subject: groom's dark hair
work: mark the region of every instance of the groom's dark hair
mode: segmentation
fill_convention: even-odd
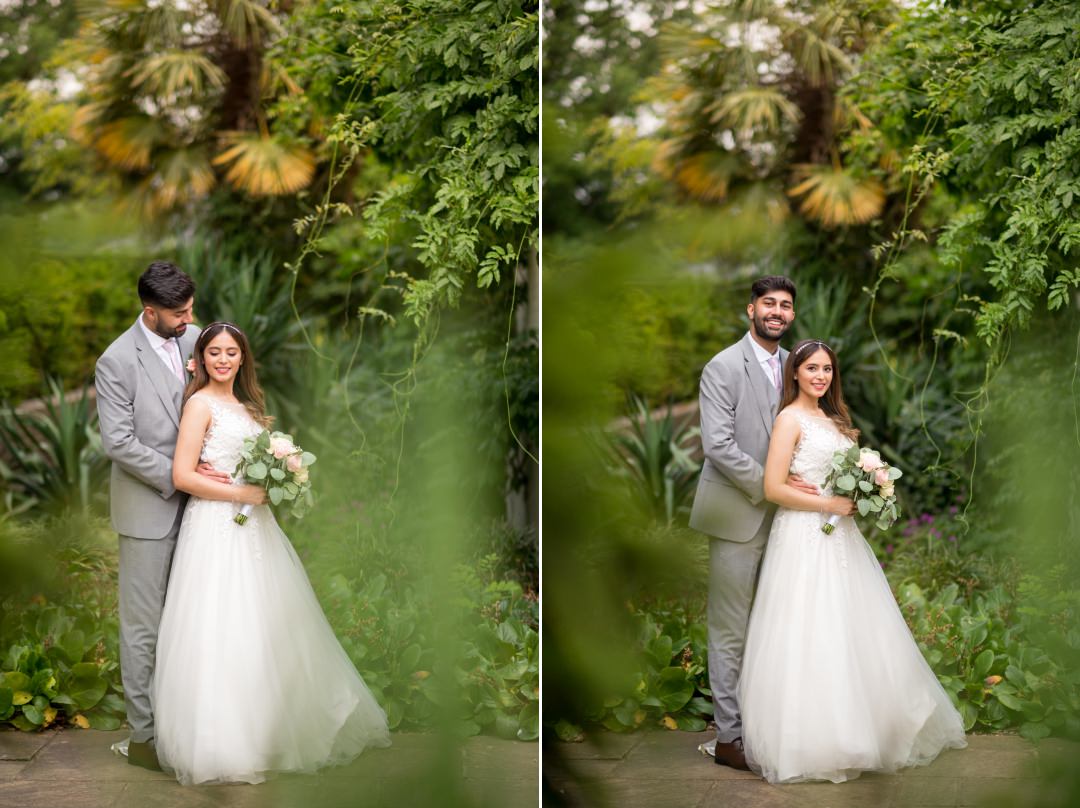
[[[751,293],[750,302],[753,303],[759,298],[771,291],[787,291],[791,296],[793,305],[796,299],[796,288],[794,282],[785,276],[777,276],[765,276],[754,281],[751,288]]]
[[[144,305],[154,305],[166,308],[179,308],[194,296],[195,285],[191,277],[177,266],[168,261],[153,261],[140,277],[138,281],[138,292],[140,300]]]

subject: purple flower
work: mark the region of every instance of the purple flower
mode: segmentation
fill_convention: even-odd
[[[949,541],[953,543],[957,542],[957,537],[954,535],[950,535],[948,538]]]
[[[959,510],[957,506],[954,505],[949,507],[948,512],[953,515],[957,514]]]
[[[934,518],[932,514],[927,513],[923,513],[920,518],[921,521],[926,524],[931,524],[934,522]]]
[[[941,532],[936,528],[931,528],[930,531],[930,535],[935,538],[940,538],[941,534]]]
[[[885,550],[886,553],[889,554],[893,553],[894,549],[894,547],[891,543],[886,545]]]

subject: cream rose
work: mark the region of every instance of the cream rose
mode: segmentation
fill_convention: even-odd
[[[869,472],[875,471],[884,465],[878,453],[869,449],[863,449],[860,454],[860,458],[856,465],[864,471]]]
[[[298,454],[289,455],[286,461],[286,467],[289,472],[296,473],[302,469],[302,456]]]
[[[309,473],[306,468],[302,468],[296,472],[294,476],[294,479],[296,483],[302,484],[307,482],[309,477]]]
[[[288,440],[284,438],[272,438],[270,442],[270,451],[276,459],[281,459],[289,455],[294,454],[297,450],[295,446]]]

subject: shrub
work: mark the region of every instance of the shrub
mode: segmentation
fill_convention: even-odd
[[[111,547],[112,535],[103,521],[75,515],[30,522],[17,529],[5,524],[5,541],[19,554],[48,559],[31,587],[16,584],[0,605],[0,720],[26,731],[65,724],[111,730],[119,727],[125,712],[118,663],[116,600],[116,551]]]
[[[6,507],[10,512],[34,508],[55,513],[75,506],[86,511],[93,504],[101,504],[100,496],[107,478],[108,468],[97,426],[97,409],[88,399],[88,388],[83,388],[81,398],[73,402],[66,401],[63,389],[57,380],[50,378],[43,411],[20,413],[7,405],[0,413],[0,471]]]

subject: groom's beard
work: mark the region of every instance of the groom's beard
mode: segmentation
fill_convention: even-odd
[[[165,339],[179,338],[185,333],[187,326],[186,324],[169,329],[166,328],[159,322],[152,330],[159,336]]]
[[[778,330],[770,330],[766,325],[765,318],[760,318],[756,315],[751,318],[756,335],[761,339],[776,342],[780,340],[790,327],[791,321],[787,322]]]

